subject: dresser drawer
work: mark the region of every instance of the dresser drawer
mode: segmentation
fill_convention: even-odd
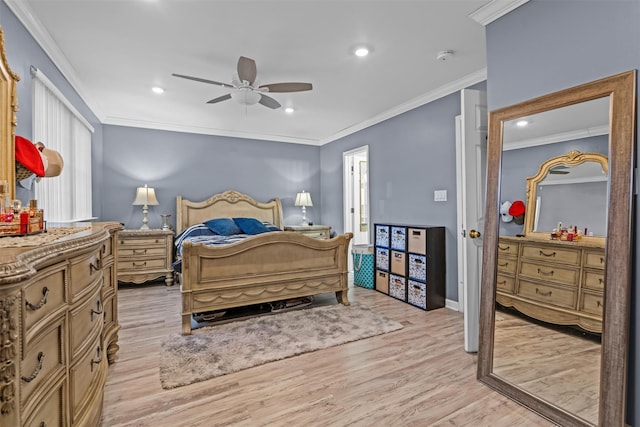
[[[604,251],[600,250],[586,250],[585,253],[585,258],[584,263],[585,267],[604,269],[605,265],[605,255]]]
[[[97,392],[97,390],[90,390],[99,386],[98,380],[102,371],[106,368],[106,360],[104,357],[104,351],[100,343],[100,334],[93,339],[90,346],[81,356],[77,358],[77,363],[70,367],[69,372],[70,401],[71,417],[73,422],[83,410],[86,404],[90,401],[92,393]]]
[[[100,251],[99,250],[95,250],[87,254],[78,257],[71,260],[70,273],[70,299],[73,303],[84,294],[90,292],[89,285],[102,278],[102,271]]]
[[[533,245],[523,244],[522,257],[531,259],[542,260],[546,262],[550,262],[575,265],[579,265],[581,252],[579,249],[552,247],[548,247],[541,245]]]
[[[583,286],[589,289],[597,290],[602,291],[604,290],[604,271],[597,271],[584,270],[584,277]]]
[[[497,289],[501,291],[506,292],[513,294],[515,287],[515,278],[499,274],[497,276],[496,285]]]
[[[519,245],[516,243],[500,240],[498,244],[498,257],[505,256],[510,256],[517,257]]]
[[[25,328],[28,335],[33,326],[42,319],[54,313],[65,309],[66,300],[65,295],[65,278],[67,271],[64,267],[58,266],[54,268],[43,271],[36,276],[36,278],[23,289],[24,313],[24,320]]]
[[[537,301],[547,304],[572,309],[576,309],[577,303],[577,289],[573,289],[558,287],[552,285],[548,285],[537,282],[528,281],[521,278],[519,281],[518,290],[518,295]]]
[[[580,310],[584,312],[596,315],[602,317],[603,313],[604,303],[604,298],[603,294],[599,293],[583,292],[581,295],[581,299]]]
[[[166,266],[167,260],[164,258],[155,258],[157,259],[125,260],[119,260],[118,265],[118,269],[123,272],[128,271],[136,271],[138,272],[153,269],[159,269],[167,268]]]
[[[91,336],[95,335],[95,331],[100,329],[103,323],[103,318],[104,308],[102,304],[100,289],[98,288],[87,300],[73,308],[70,312],[70,325],[69,329],[70,347],[70,353],[73,359],[74,356],[82,346],[87,344],[87,340]]]
[[[109,297],[104,299],[103,305],[103,309],[104,313],[103,318],[104,323],[107,325],[113,322],[117,319],[117,306],[113,297]]]
[[[102,285],[103,289],[110,289],[114,291],[115,291],[116,287],[115,277],[114,266],[109,266],[111,267],[104,268],[103,271],[103,280]]]
[[[101,253],[103,258],[109,257],[109,256],[113,255],[113,242],[111,238],[104,240],[102,247]]]
[[[30,342],[25,347],[20,367],[21,386],[21,397],[23,405],[30,406],[27,402],[30,400],[34,392],[45,382],[53,377],[64,375],[66,363],[65,336],[66,318],[63,316],[58,318]]]
[[[504,258],[498,257],[497,264],[497,270],[502,273],[513,274],[515,275],[517,267],[517,259]]]
[[[525,276],[539,280],[542,280],[570,286],[577,286],[579,270],[574,268],[566,268],[551,264],[534,263],[526,262],[521,262],[520,271],[520,276]]]
[[[64,408],[66,390],[64,381],[60,381],[43,399],[38,402],[38,406],[31,413],[22,426],[29,427],[61,427],[70,425],[67,419],[67,414]]]

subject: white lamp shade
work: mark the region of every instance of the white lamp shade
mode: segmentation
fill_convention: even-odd
[[[231,93],[231,97],[235,100],[242,105],[254,105],[258,103],[262,97],[260,93],[258,93],[246,88],[241,88],[232,92]]]
[[[151,188],[146,185],[143,187],[138,187],[137,189],[135,198],[132,204],[135,205],[160,205],[156,197],[154,188]]]
[[[304,207],[309,206],[313,206],[312,200],[310,196],[310,193],[303,191],[299,193],[297,193],[297,194],[295,202],[295,206],[302,206]]]

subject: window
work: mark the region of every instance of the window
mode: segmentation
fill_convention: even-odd
[[[64,160],[64,166],[61,174],[57,177],[43,179],[35,185],[35,193],[39,208],[44,209],[45,220],[52,222],[72,222],[92,219],[91,148],[91,139],[94,129],[40,70],[32,68],[33,84],[33,142],[42,142],[48,148],[58,151]]]

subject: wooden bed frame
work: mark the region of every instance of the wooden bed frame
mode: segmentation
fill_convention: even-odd
[[[315,239],[295,232],[284,231],[259,234],[229,245],[209,246],[185,242],[182,247],[182,272],[179,276],[181,288],[182,306],[182,334],[190,334],[192,314],[285,299],[295,298],[334,291],[338,302],[348,306],[348,248],[353,233],[348,233],[326,240]],[[249,217],[270,222],[283,229],[282,203],[277,198],[267,203],[258,202],[249,196],[235,191],[226,191],[199,202],[189,201],[177,195],[177,233],[189,226],[215,218]]]

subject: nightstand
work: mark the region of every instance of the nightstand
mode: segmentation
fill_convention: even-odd
[[[123,230],[118,233],[117,262],[117,273],[118,281],[139,284],[164,277],[167,286],[172,285],[174,280],[172,265],[173,247],[173,240],[174,234],[172,230],[151,229],[147,230]]]
[[[329,239],[331,232],[331,227],[324,225],[300,225],[296,226],[285,226],[284,229],[286,231],[292,231],[309,236],[310,237],[321,239]]]

